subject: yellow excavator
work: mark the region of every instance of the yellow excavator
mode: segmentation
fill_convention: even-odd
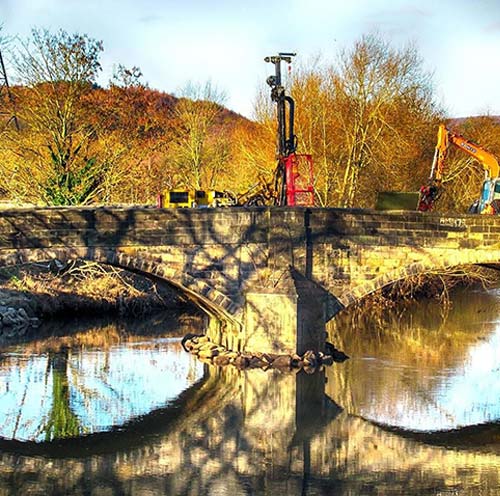
[[[485,180],[482,186],[480,198],[474,202],[468,213],[495,214],[500,214],[500,167],[498,159],[492,154],[480,146],[441,124],[438,129],[437,142],[428,183],[421,187],[419,201],[417,209],[421,211],[432,211],[442,192],[442,182],[445,169],[445,161],[449,147],[453,145],[474,158],[481,164],[485,172]]]

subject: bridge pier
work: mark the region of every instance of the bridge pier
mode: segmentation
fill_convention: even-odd
[[[274,272],[266,277],[265,270],[258,274],[249,282],[250,289],[245,292],[242,345],[243,350],[277,353],[302,354],[307,350],[324,351],[327,304],[327,295],[324,290],[308,279],[302,276],[293,269],[289,268],[279,272]]]
[[[317,352],[324,351],[326,336],[326,326],[331,310],[331,296],[320,286],[290,267],[284,270],[274,270],[268,267],[258,270],[246,282],[243,288],[242,311],[235,317],[239,324],[235,324],[235,319],[229,320],[206,310],[209,318],[206,334],[214,342],[234,351],[300,355],[309,350]]]

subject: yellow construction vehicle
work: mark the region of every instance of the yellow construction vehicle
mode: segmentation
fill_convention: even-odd
[[[157,206],[161,208],[203,208],[222,207],[235,205],[236,203],[234,196],[229,192],[210,191],[198,190],[167,190],[158,196],[157,202]]]
[[[418,207],[418,211],[432,211],[442,192],[442,182],[445,169],[445,160],[450,143],[477,160],[482,166],[485,172],[485,180],[482,186],[480,198],[473,203],[469,210],[469,213],[500,214],[500,167],[498,159],[492,154],[480,146],[455,132],[448,129],[442,124],[438,128],[437,142],[428,183],[421,187]]]

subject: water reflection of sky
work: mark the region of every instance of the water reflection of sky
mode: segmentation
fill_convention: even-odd
[[[401,427],[412,430],[432,431],[450,429],[470,425],[476,425],[500,419],[500,323],[498,323],[494,332],[485,340],[470,348],[465,360],[459,366],[442,370],[440,375],[421,379],[420,384],[435,384],[430,390],[410,388],[404,392],[400,391],[395,395],[390,392],[388,396],[397,398],[396,402],[385,402],[380,398],[373,397],[370,401],[365,401],[359,412],[361,416],[384,424]],[[424,373],[417,368],[401,366],[388,362],[384,364],[380,362],[373,367],[389,367],[394,375],[393,385],[402,383],[415,384],[410,380],[405,381],[405,377]]]
[[[107,350],[81,350],[68,352],[67,377],[69,385],[69,408],[78,419],[82,432],[93,432],[109,430],[112,426],[119,426],[132,419],[148,413],[153,410],[167,405],[203,375],[203,366],[190,355],[181,350],[178,344],[168,340],[161,340],[151,344],[147,347],[132,343],[120,345]],[[24,440],[44,440],[46,427],[53,404],[54,374],[48,373],[49,357],[45,354],[26,355],[13,353],[6,353],[0,366],[0,437]]]

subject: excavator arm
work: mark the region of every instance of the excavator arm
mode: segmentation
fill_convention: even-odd
[[[435,151],[428,183],[420,188],[420,198],[418,208],[421,211],[428,211],[433,209],[435,203],[442,193],[442,182],[445,170],[445,162],[448,150],[451,144],[455,146],[475,159],[481,164],[485,172],[487,179],[497,179],[500,173],[500,166],[496,157],[475,143],[465,138],[459,134],[446,128],[444,124],[441,124],[438,129],[437,140]]]
[[[444,125],[440,125],[438,129],[437,142],[433,159],[429,181],[441,181],[443,176],[445,161],[449,144],[449,134],[447,130]]]
[[[456,133],[450,131],[445,128],[449,141],[457,147],[477,160],[481,164],[489,179],[493,179],[498,177],[500,172],[500,167],[496,157],[478,145],[466,139],[462,136]],[[444,127],[442,124],[440,127]]]

